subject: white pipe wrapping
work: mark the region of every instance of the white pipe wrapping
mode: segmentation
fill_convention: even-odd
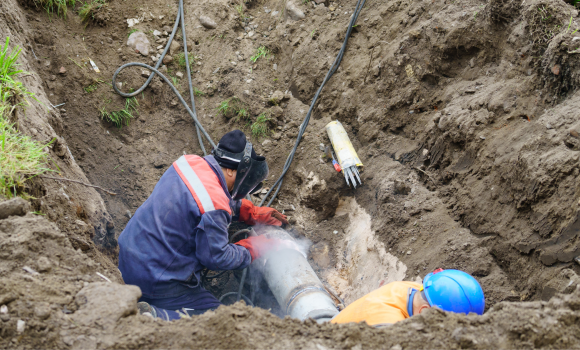
[[[320,322],[328,321],[338,313],[338,311],[331,296],[327,293],[323,285],[306,259],[300,252],[292,249],[285,249],[273,252],[265,256],[266,261],[262,269],[264,277],[273,294],[284,312],[291,317],[303,320],[310,318],[314,319]]]

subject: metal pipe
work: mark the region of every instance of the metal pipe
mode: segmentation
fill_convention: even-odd
[[[264,265],[260,268],[269,287],[285,314],[297,319],[304,320],[311,318],[320,323],[330,321],[338,312],[337,307],[303,254],[293,249],[283,249],[265,255],[259,265]],[[274,236],[287,236],[287,239],[292,239],[285,231],[278,229]]]

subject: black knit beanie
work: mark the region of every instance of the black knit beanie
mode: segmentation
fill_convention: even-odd
[[[246,135],[240,130],[236,129],[225,134],[220,140],[218,144],[218,148],[232,153],[240,153],[244,151],[246,143]],[[224,168],[237,170],[239,163],[228,159],[219,157],[215,155],[214,156],[219,165]],[[252,159],[261,159],[257,155],[252,146]]]

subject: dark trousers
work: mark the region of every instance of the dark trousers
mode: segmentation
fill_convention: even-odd
[[[154,299],[143,297],[138,301],[148,302],[156,311],[158,317],[168,321],[180,319],[182,314],[186,314],[190,316],[203,314],[205,311],[214,310],[222,304],[208,291],[201,287],[191,289],[191,292],[177,297]]]

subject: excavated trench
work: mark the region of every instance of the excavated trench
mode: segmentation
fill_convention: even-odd
[[[101,116],[126,108],[126,100],[115,93],[109,81],[119,65],[135,61],[150,64],[165,44],[177,12],[177,0],[142,0],[139,4],[110,0],[83,23],[72,7],[66,19],[45,13],[34,0],[7,0],[0,3],[0,34],[23,49],[19,63],[31,74],[19,77],[39,101],[13,115],[20,131],[40,141],[56,140],[48,149],[56,176],[97,185],[100,189],[69,182],[36,177],[27,183],[31,206],[19,215],[3,218],[6,202],[0,202],[0,305],[0,346],[4,348],[393,348],[455,348],[526,347],[575,348],[580,344],[580,265],[573,260],[580,255],[578,223],[580,127],[577,111],[580,106],[577,44],[578,10],[561,0],[498,1],[366,1],[340,67],[324,89],[273,206],[290,217],[289,235],[308,244],[307,257],[319,278],[347,304],[390,281],[419,280],[438,267],[464,270],[479,279],[487,298],[484,316],[453,315],[434,310],[381,330],[361,324],[334,325],[286,319],[262,280],[256,309],[238,304],[174,322],[161,322],[135,314],[139,288],[124,285],[116,267],[118,250],[116,239],[134,212],[146,199],[165,170],[183,154],[202,154],[193,122],[168,86],[157,78],[136,98],[137,106],[130,123],[119,128]],[[313,97],[341,47],[356,1],[186,0],[185,19],[198,118],[215,142],[226,132],[238,127],[247,133],[259,153],[267,157],[272,174],[264,186],[272,186],[282,170]],[[329,141],[323,126],[338,119],[345,127],[364,166],[361,187],[350,189],[322,151]],[[181,37],[178,33],[162,70],[184,96],[188,96]],[[241,274],[232,272],[206,282],[206,287],[217,296],[237,290]],[[142,86],[148,73],[134,67],[119,74],[120,89],[127,92]],[[151,43],[147,57],[127,46],[127,37],[137,28]],[[235,96],[244,117],[218,111],[221,103]],[[268,117],[266,134],[251,133],[260,115]],[[253,59],[261,46],[270,50],[267,56]],[[258,205],[265,193],[252,197]]]

